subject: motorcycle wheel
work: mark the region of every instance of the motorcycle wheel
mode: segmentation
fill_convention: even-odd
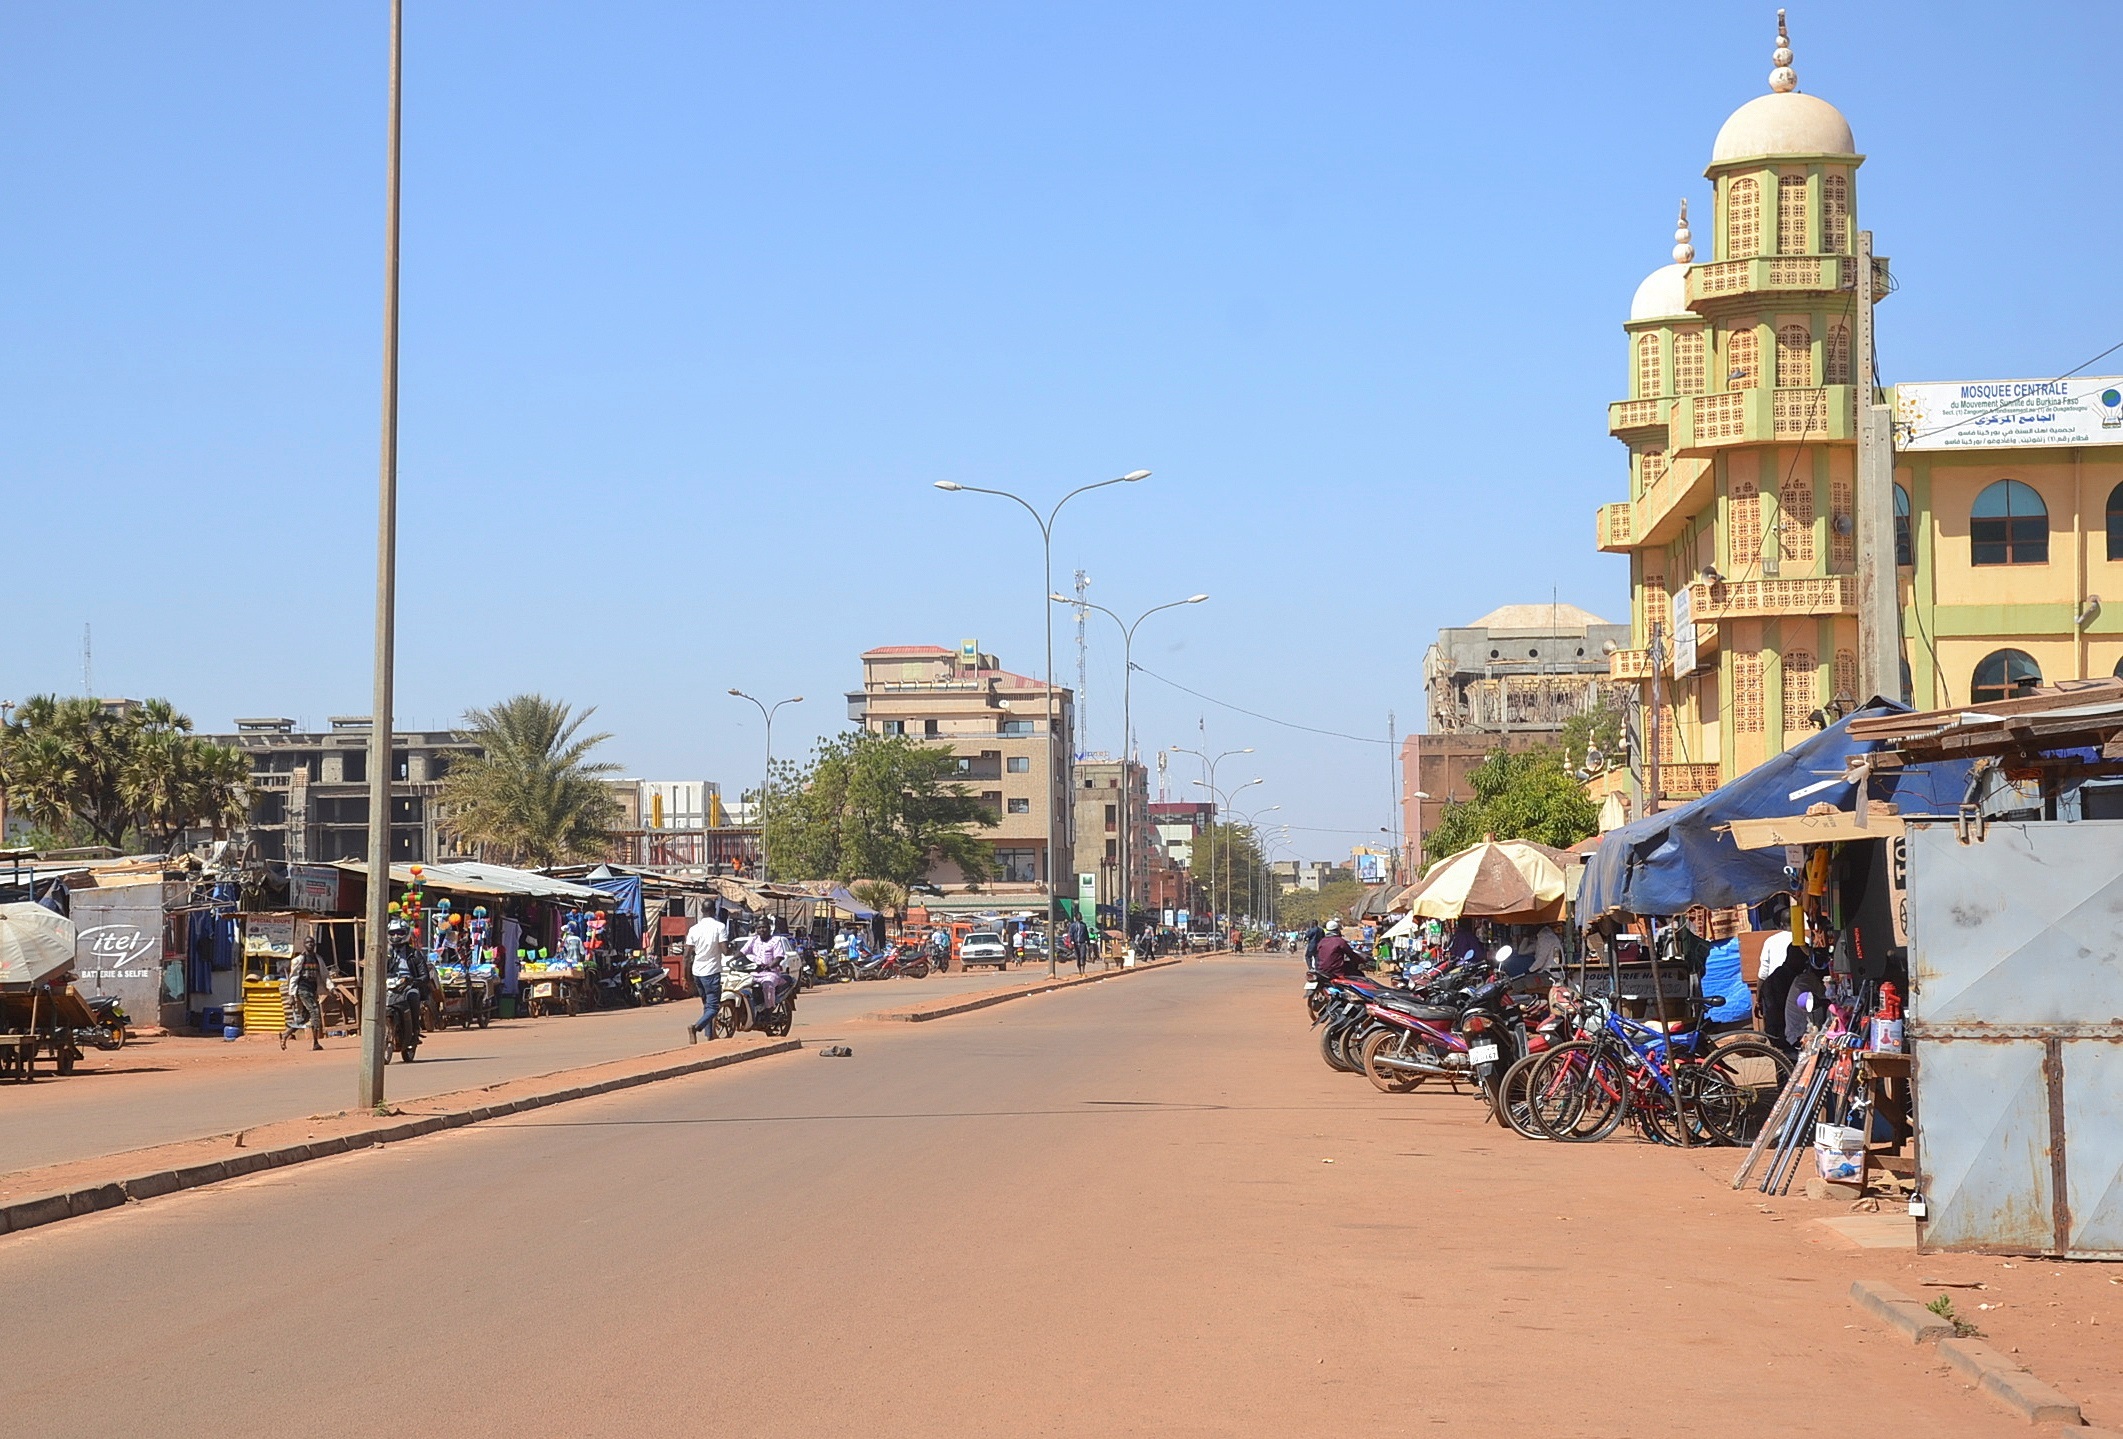
[[[123,1048],[127,1040],[127,1033],[125,1027],[121,1024],[113,1024],[105,1028],[109,1038],[108,1048],[115,1050]]]
[[[911,978],[926,978],[930,971],[926,960],[917,960],[903,967],[902,973]]]
[[[1540,1055],[1531,1053],[1519,1057],[1505,1072],[1497,1087],[1496,1114],[1499,1121],[1524,1138],[1545,1140],[1549,1137],[1540,1128],[1533,1114],[1528,1085],[1529,1077],[1533,1074]]]
[[[735,1006],[733,1002],[726,1000],[719,1005],[710,1027],[711,1038],[725,1039],[733,1037],[738,1030]]]
[[[1407,1054],[1406,1036],[1403,1032],[1381,1027],[1369,1035],[1362,1043],[1359,1057],[1363,1072],[1380,1091],[1387,1093],[1409,1093],[1420,1087],[1428,1076],[1386,1067],[1382,1060],[1414,1057]]]
[[[419,1041],[415,1038],[408,1041],[402,1048],[401,1052],[404,1062],[409,1064],[414,1062]]]
[[[1347,1072],[1348,1066],[1342,1056],[1340,1034],[1331,1026],[1323,1028],[1320,1040],[1320,1049],[1323,1060],[1330,1068],[1338,1071]]]

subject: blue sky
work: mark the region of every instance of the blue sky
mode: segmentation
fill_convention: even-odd
[[[1614,618],[1626,611],[1623,563],[1591,549],[1591,508],[1626,491],[1602,407],[1626,391],[1621,321],[1635,283],[1665,259],[1677,199],[1706,200],[1701,170],[1724,115],[1766,88],[1774,6],[553,4],[415,0],[408,6],[399,720],[429,726],[524,688],[592,705],[629,773],[754,781],[758,717],[723,691],[807,695],[777,725],[784,752],[840,725],[863,647],[977,638],[1013,669],[1040,667],[1036,533],[1014,505],[930,488],[940,477],[1044,496],[1141,466],[1155,478],[1075,501],[1057,529],[1057,576],[1087,568],[1094,599],[1129,612],[1205,589],[1213,600],[1145,625],[1137,661],[1208,694],[1300,723],[1378,735],[1421,716],[1420,654],[1437,627],[1552,592]],[[0,4],[0,266],[0,455],[9,520],[0,695],[80,690],[82,625],[93,624],[97,690],[170,697],[210,729],[237,715],[367,712],[377,416],[385,11],[383,3],[37,6]],[[1889,380],[2055,375],[2123,337],[2109,271],[2118,230],[2111,7],[1802,4],[1791,12],[1800,84],[1843,108],[1866,155],[1858,205],[1902,287],[1881,310],[1883,367]],[[1333,855],[1389,821],[1386,752],[1248,720],[1137,678],[1141,744],[1256,748],[1257,795],[1306,855]],[[1089,743],[1119,745],[1119,646],[1093,629]]]

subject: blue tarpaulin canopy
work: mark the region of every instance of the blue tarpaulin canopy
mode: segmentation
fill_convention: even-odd
[[[1588,864],[1577,899],[1578,922],[1586,923],[1612,912],[1659,916],[1677,915],[1696,905],[1714,908],[1756,903],[1789,887],[1782,849],[1740,850],[1726,827],[1736,820],[1794,817],[1819,801],[1850,809],[1853,787],[1842,779],[1850,759],[1874,752],[1879,744],[1850,738],[1847,726],[1858,717],[1904,712],[1908,707],[1877,698],[1847,717],[1693,802],[1646,817],[1607,834]],[[1963,762],[1886,771],[1870,777],[1869,799],[1896,801],[1905,814],[1953,814],[1965,793],[1969,766]]]
[[[617,875],[607,872],[600,874],[594,872],[581,881],[586,885],[613,895],[617,903],[614,907],[632,916],[638,933],[645,925],[645,912],[641,878],[637,875]]]

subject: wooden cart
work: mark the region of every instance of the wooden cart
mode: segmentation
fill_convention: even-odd
[[[0,988],[0,1077],[22,1082],[33,1080],[39,1057],[48,1058],[56,1074],[70,1074],[87,1046],[93,1046],[99,1027],[92,1011],[71,984],[58,987],[41,983]]]
[[[585,1005],[585,992],[589,981],[582,971],[547,970],[535,973],[519,974],[519,1000],[523,1013],[533,1018],[563,1012],[571,1016],[578,1014]]]
[[[498,1014],[500,979],[498,973],[481,973],[476,967],[467,978],[461,968],[439,967],[437,973],[441,997],[436,1027],[446,1028],[455,1023],[467,1028],[485,1028]]]

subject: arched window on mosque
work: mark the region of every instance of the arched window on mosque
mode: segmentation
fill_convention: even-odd
[[[1913,535],[1911,513],[1911,502],[1908,491],[1897,481],[1893,486],[1894,521],[1896,563],[1898,567],[1912,567],[1914,563],[1913,554]]]
[[[1786,388],[1805,387],[1812,385],[1812,350],[1810,330],[1803,324],[1786,324],[1777,330],[1777,386]]]
[[[1830,529],[1831,571],[1838,573],[1846,573],[1855,568],[1855,529],[1853,507],[1853,486],[1850,480],[1835,478],[1830,483],[1831,507]]]
[[[1980,566],[2048,563],[2048,518],[2046,506],[2037,492],[2023,482],[2006,478],[1989,485],[1978,496],[1970,512],[1971,563]]]
[[[1729,530],[1730,560],[1736,574],[1744,579],[1760,561],[1762,542],[1760,499],[1756,482],[1750,478],[1736,478],[1731,481]]]
[[[1785,480],[1780,491],[1781,516],[1779,521],[1780,551],[1783,561],[1807,563],[1814,559],[1814,530],[1815,508],[1811,481],[1794,473]]]
[[[1823,248],[1827,253],[1842,254],[1849,250],[1850,206],[1849,177],[1841,172],[1823,175],[1822,187]]]
[[[1823,383],[1827,385],[1847,385],[1852,383],[1850,361],[1850,331],[1847,323],[1839,321],[1831,328],[1826,345]]]
[[[1832,703],[1841,708],[1853,707],[1860,701],[1857,694],[1858,680],[1857,658],[1854,651],[1846,648],[1835,651],[1833,666],[1833,679],[1834,691],[1830,698]]]
[[[1784,728],[1788,733],[1807,721],[1810,712],[1818,707],[1816,663],[1813,653],[1802,648],[1785,651],[1783,659],[1782,692]]]
[[[1679,332],[1674,338],[1675,394],[1692,395],[1705,393],[1705,346],[1703,332],[1699,329]]]
[[[1761,238],[1761,213],[1758,181],[1752,177],[1740,177],[1731,181],[1727,196],[1727,231],[1724,258],[1746,258],[1759,254]]]
[[[1765,728],[1762,664],[1760,652],[1742,652],[1734,655],[1733,720],[1736,733],[1763,733]]]
[[[1987,656],[1975,666],[1971,687],[1971,703],[1980,704],[2027,696],[2041,684],[2041,672],[2038,663],[2025,652],[2014,649],[2002,649]]]
[[[1756,388],[1760,385],[1761,370],[1759,336],[1752,326],[1733,329],[1727,338],[1727,390],[1743,390]]]
[[[1778,180],[1777,253],[1785,255],[1807,254],[1806,236],[1807,182],[1804,174],[1780,176]]]
[[[1662,375],[1658,336],[1652,332],[1639,335],[1636,344],[1637,398],[1652,398],[1663,394]]]
[[[2123,560],[2123,485],[2118,485],[2109,495],[2106,504],[2106,556],[2110,561]]]

